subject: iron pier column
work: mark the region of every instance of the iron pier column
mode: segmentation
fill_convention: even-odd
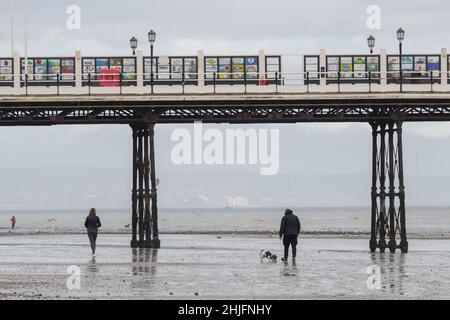
[[[387,247],[393,254],[398,248],[403,252],[408,252],[408,245],[406,233],[405,194],[403,164],[402,123],[394,115],[392,120],[371,121],[370,124],[372,128],[372,176],[371,199],[371,236],[369,244],[370,250],[373,253],[378,247],[381,252],[385,252]],[[389,181],[388,192],[386,189],[386,174],[388,175]],[[390,243],[386,243],[386,233],[388,233]],[[397,234],[400,234],[400,243],[397,242]],[[386,204],[387,196],[389,200],[388,208],[386,208]],[[398,192],[396,192],[396,183],[398,180]]]
[[[131,126],[132,130],[133,146],[132,168],[133,172],[132,189],[132,220],[131,218],[132,234],[131,247],[134,248],[138,247],[137,236],[137,224],[138,220],[137,213],[137,185],[138,167],[138,163],[137,142],[138,130],[136,126]]]
[[[378,148],[377,144],[378,128],[378,123],[374,122],[371,123],[372,129],[372,177],[371,200],[371,236],[369,245],[371,252],[375,252],[377,245],[377,226],[376,228],[377,220],[377,208],[378,210],[377,203],[377,164]]]
[[[150,150],[150,163],[151,193],[151,197],[152,221],[153,233],[152,248],[160,248],[160,243],[158,225],[158,219],[157,196],[157,188],[155,162],[156,161],[155,157],[154,134],[154,130],[155,124],[153,123],[149,125]]]
[[[385,139],[386,131],[386,123],[381,123],[380,128],[380,139],[381,137],[380,146],[380,192],[379,196],[380,200],[380,208],[379,231],[379,241],[378,245],[379,245],[380,252],[384,252],[386,247],[385,235],[386,231],[386,207],[385,203],[386,193],[385,191],[386,189],[385,183],[386,179],[386,174],[385,170],[386,168],[386,143]]]
[[[389,122],[388,127],[388,145],[389,149],[388,153],[389,163],[388,161],[389,187],[389,207],[388,211],[389,223],[389,241],[388,245],[391,253],[395,252],[397,246],[396,241],[395,216],[396,215],[395,202],[395,172],[394,155],[395,151],[394,146],[394,122]]]
[[[151,228],[150,205],[150,188],[149,175],[150,171],[149,154],[149,129],[147,124],[143,130],[144,136],[144,173],[145,193],[144,197],[145,207],[144,225],[145,237],[145,247],[151,248]]]
[[[139,176],[138,183],[139,185],[138,200],[139,230],[139,246],[143,248],[144,240],[144,167],[143,154],[143,150],[144,130],[141,126],[139,130],[138,143],[138,148],[139,160],[138,164],[139,170]]]
[[[406,224],[405,201],[405,188],[404,183],[403,160],[403,155],[402,132],[402,122],[398,120],[397,125],[397,136],[398,160],[399,182],[399,199],[400,205],[399,203],[400,226],[400,234],[401,238],[400,245],[401,252],[408,253],[408,243],[406,233]]]

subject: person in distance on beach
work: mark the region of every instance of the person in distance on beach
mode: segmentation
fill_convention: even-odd
[[[12,216],[11,221],[11,230],[14,230],[15,228],[16,221],[16,217],[14,216]]]
[[[289,246],[292,246],[292,256],[294,261],[296,257],[296,248],[299,234],[301,229],[301,225],[298,216],[294,215],[292,209],[286,209],[285,214],[281,221],[280,229],[279,233],[280,239],[283,239],[284,249],[284,257],[280,260],[287,261],[289,250]]]
[[[91,208],[89,214],[86,218],[85,222],[85,226],[87,229],[88,236],[89,238],[92,251],[92,255],[95,256],[96,245],[96,241],[98,233],[98,228],[102,227],[101,226],[101,222],[100,219],[96,214],[96,210],[95,208]]]

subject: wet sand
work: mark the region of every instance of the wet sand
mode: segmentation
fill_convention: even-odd
[[[260,261],[258,254],[261,249],[268,249],[282,256],[282,243],[275,237],[259,235],[222,235],[220,239],[214,235],[161,235],[162,248],[158,250],[146,249],[130,249],[129,244],[130,237],[126,234],[104,234],[99,236],[97,257],[92,260],[86,235],[4,235],[0,237],[0,299],[335,299],[450,299],[450,240],[410,240],[410,250],[409,254],[369,253],[367,239],[301,239],[296,263],[269,263]],[[371,265],[379,265],[381,273],[381,289],[368,289],[366,268]],[[72,265],[80,267],[80,289],[69,290],[66,285],[68,277],[67,268]]]

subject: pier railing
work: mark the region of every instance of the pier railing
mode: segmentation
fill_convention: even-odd
[[[49,74],[16,74],[0,80],[0,95],[54,95],[141,94],[237,94],[260,93],[286,94],[293,93],[364,93],[407,92],[450,92],[450,84],[441,82],[442,72],[438,71],[424,71],[419,74],[415,71],[356,72],[328,71],[326,72],[247,72],[179,73],[117,73]],[[445,79],[450,78],[447,71]]]

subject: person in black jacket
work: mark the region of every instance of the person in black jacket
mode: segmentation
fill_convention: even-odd
[[[85,226],[87,229],[88,236],[89,238],[92,251],[92,255],[95,255],[96,245],[96,241],[98,233],[98,228],[101,227],[101,223],[99,218],[96,214],[96,210],[95,208],[91,208],[89,214],[86,218],[85,222]]]
[[[301,229],[301,225],[298,216],[294,215],[292,209],[285,209],[285,216],[282,218],[279,233],[280,239],[283,239],[284,249],[284,258],[280,259],[283,261],[287,261],[289,249],[289,246],[292,246],[292,251],[293,261],[296,257],[296,249],[298,236]]]

